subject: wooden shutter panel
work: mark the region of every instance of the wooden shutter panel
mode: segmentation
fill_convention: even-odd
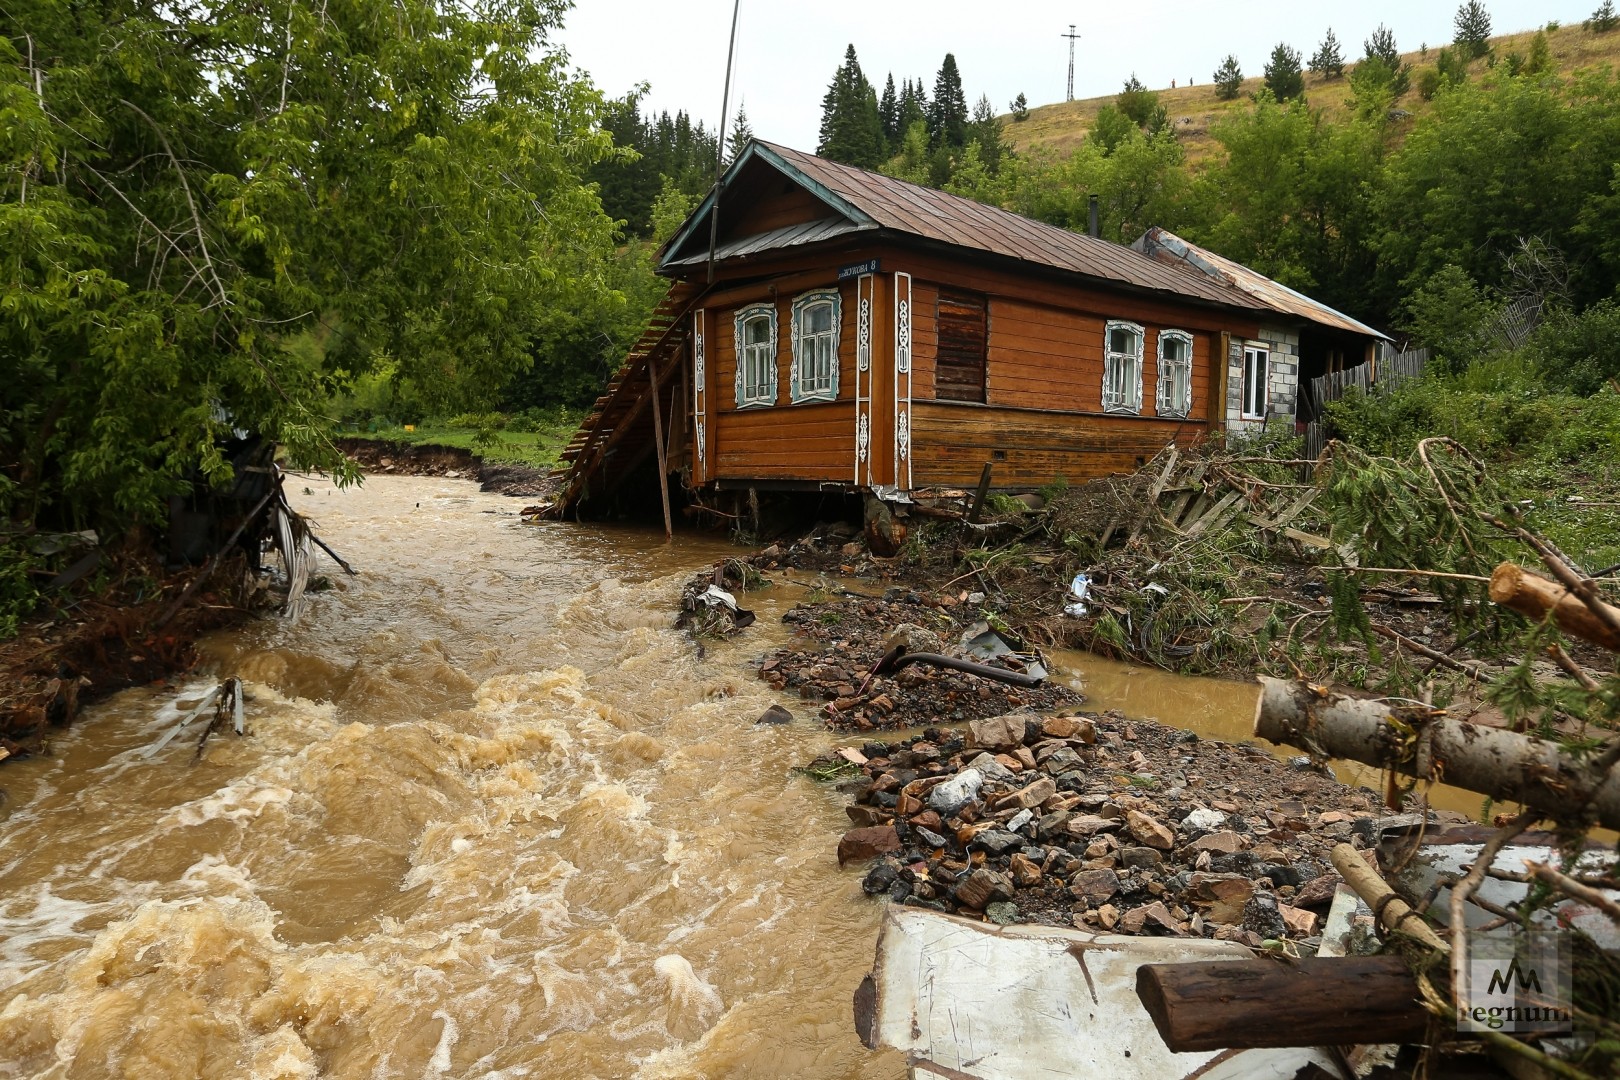
[[[938,344],[935,375],[935,395],[937,399],[984,403],[986,399],[987,316],[985,299],[981,296],[941,291],[938,303]]]

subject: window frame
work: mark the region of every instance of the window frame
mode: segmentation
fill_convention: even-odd
[[[1145,346],[1145,329],[1141,324],[1120,320],[1108,320],[1105,325],[1103,340],[1103,370],[1101,400],[1104,412],[1117,414],[1140,415],[1142,408],[1143,363]],[[1110,402],[1110,382],[1127,382],[1123,379],[1110,379],[1110,367],[1126,358],[1134,365],[1134,378],[1121,390],[1128,396],[1122,400]],[[1135,353],[1116,353],[1112,348],[1112,334],[1120,329],[1135,334]]]
[[[1155,411],[1157,415],[1184,419],[1191,415],[1193,395],[1192,378],[1193,374],[1194,338],[1190,332],[1177,329],[1159,330],[1156,350],[1157,360]],[[1167,342],[1181,342],[1186,348],[1184,361],[1177,365],[1184,368],[1185,378],[1183,400],[1179,403],[1169,401],[1167,377],[1171,367],[1166,358],[1165,349]]]
[[[839,391],[841,328],[841,293],[837,288],[812,290],[795,298],[791,310],[790,347],[792,351],[790,390],[791,401],[796,404],[802,403],[836,401]],[[807,341],[824,339],[830,340],[830,368],[827,387],[813,390],[805,389],[806,375],[801,348]],[[804,323],[811,309],[824,303],[831,305],[831,331],[811,335],[806,332]]]
[[[1245,420],[1265,421],[1269,404],[1269,366],[1270,344],[1263,342],[1246,342],[1243,347],[1243,359],[1242,380],[1240,386],[1240,417]],[[1259,357],[1259,411],[1251,411],[1249,407],[1251,402],[1251,359],[1254,355]]]
[[[737,410],[770,407],[776,404],[779,392],[777,353],[779,333],[777,311],[773,304],[756,304],[738,310],[734,315],[735,397]],[[768,319],[769,327],[768,350],[764,372],[765,382],[753,397],[745,393],[747,385],[746,374],[750,347],[747,342],[746,331],[747,324],[759,318]]]

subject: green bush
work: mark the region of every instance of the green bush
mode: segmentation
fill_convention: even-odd
[[[0,641],[9,640],[17,634],[21,623],[32,613],[38,604],[39,595],[29,571],[37,564],[37,558],[30,553],[14,545],[2,545],[0,549]]]
[[[445,421],[445,427],[458,430],[482,431],[501,430],[508,426],[508,417],[504,414],[496,412],[486,413],[465,413],[454,416]]]
[[[1549,386],[1582,396],[1592,395],[1609,382],[1620,377],[1620,306],[1610,299],[1593,305],[1578,315],[1567,312],[1556,312],[1545,319],[1534,335],[1528,350],[1541,376]]]

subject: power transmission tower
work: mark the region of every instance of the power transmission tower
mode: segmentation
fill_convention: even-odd
[[[1067,84],[1067,95],[1066,100],[1072,102],[1074,98],[1075,51],[1075,42],[1082,36],[1075,33],[1076,24],[1069,24],[1069,33],[1059,36],[1069,39],[1069,60]]]

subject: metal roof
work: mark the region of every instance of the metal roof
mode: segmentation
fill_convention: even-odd
[[[715,255],[716,260],[752,255],[768,250],[782,249],[814,243],[849,233],[857,232],[870,227],[856,224],[843,217],[828,217],[812,221],[785,226],[750,236],[729,240],[716,246]],[[707,250],[681,259],[666,259],[662,265],[666,267],[703,265],[708,259]]]
[[[713,191],[665,248],[663,267],[691,265],[707,259],[691,255],[677,257],[689,241],[696,239],[717,197],[748,162],[760,158],[801,184],[847,220],[850,227],[842,232],[889,230],[961,248],[980,251],[1108,282],[1250,311],[1267,309],[1261,300],[1220,280],[1191,275],[1125,246],[1073,232],[961,197],[756,140],[732,163],[717,192]],[[746,239],[751,253],[768,249],[764,234]]]
[[[1241,264],[1193,244],[1161,228],[1155,227],[1148,230],[1133,246],[1137,251],[1166,265],[1179,268],[1189,277],[1194,275],[1227,284],[1247,294],[1269,310],[1339,330],[1390,340],[1387,335],[1357,320],[1275,281]]]

